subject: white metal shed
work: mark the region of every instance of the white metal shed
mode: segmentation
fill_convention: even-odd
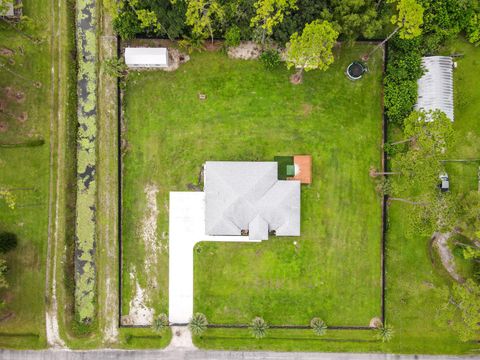
[[[163,68],[168,66],[168,52],[167,48],[157,48],[135,47],[129,47],[125,49],[125,62],[128,67],[135,68]]]
[[[427,111],[434,110],[440,110],[444,112],[450,120],[454,120],[453,84],[453,62],[451,57],[445,56],[431,56],[422,58],[422,64],[425,70],[424,74],[418,81],[418,94],[417,103],[414,109]]]

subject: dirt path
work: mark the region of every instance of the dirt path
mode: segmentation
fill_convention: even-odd
[[[144,268],[141,270],[147,280],[146,288],[142,288],[139,283],[137,278],[136,269],[133,269],[130,273],[130,278],[136,289],[134,297],[130,302],[129,314],[122,318],[123,325],[150,325],[153,320],[154,311],[151,302],[152,296],[152,292],[158,291],[158,282],[159,270],[158,257],[163,250],[158,238],[157,225],[158,211],[157,196],[159,190],[156,184],[151,183],[146,185],[144,189],[144,193],[146,198],[146,209],[140,225],[138,236],[142,239],[145,256],[143,260]]]
[[[97,263],[98,271],[98,287],[99,307],[98,312],[100,327],[102,332],[103,344],[108,347],[118,342],[119,303],[118,292],[118,280],[119,276],[118,269],[119,262],[118,253],[118,220],[119,216],[118,199],[118,158],[117,139],[118,135],[117,120],[117,81],[103,72],[102,66],[99,73],[98,104],[98,158],[97,163],[98,184],[97,201],[97,237],[98,259]],[[116,56],[117,44],[111,24],[111,20],[101,5],[100,17],[99,58],[101,62]]]
[[[51,83],[50,92],[51,100],[50,133],[50,158],[48,228],[48,234],[46,268],[46,298],[48,298],[46,312],[46,332],[47,342],[50,347],[57,348],[65,348],[65,342],[60,338],[58,319],[57,285],[56,281],[57,267],[57,254],[59,234],[59,197],[63,166],[63,160],[62,151],[64,143],[64,139],[61,135],[64,130],[63,122],[64,118],[64,110],[63,103],[64,95],[63,88],[60,81],[60,75],[62,72],[62,50],[61,24],[60,17],[62,13],[62,0],[51,0],[51,16],[50,21],[51,35],[50,39],[51,63]],[[58,57],[58,63],[56,63],[56,54]]]
[[[440,257],[442,263],[445,269],[450,275],[452,278],[458,282],[464,282],[464,279],[457,273],[454,261],[453,255],[448,245],[448,241],[453,234],[452,232],[442,233],[436,232],[433,236],[432,241],[432,245],[437,251]]]

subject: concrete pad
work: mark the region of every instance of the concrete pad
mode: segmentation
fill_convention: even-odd
[[[254,242],[246,236],[211,236],[205,235],[205,194],[202,192],[170,192],[169,219],[169,322],[175,324],[187,324],[190,320],[193,314],[193,249],[196,243],[202,241],[215,241],[236,242],[243,241]]]

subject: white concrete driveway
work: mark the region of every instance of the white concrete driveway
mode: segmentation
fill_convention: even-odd
[[[205,235],[205,196],[204,192],[170,192],[169,219],[169,322],[177,324],[184,324],[188,323],[193,314],[193,248],[196,243],[202,241],[220,241],[233,242],[246,241],[253,242],[246,236],[209,236]]]

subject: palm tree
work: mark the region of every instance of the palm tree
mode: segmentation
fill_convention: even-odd
[[[208,323],[207,319],[205,315],[201,313],[195,313],[191,319],[189,323],[189,328],[191,332],[195,335],[201,335],[206,329],[208,325]]]
[[[316,335],[320,336],[325,334],[326,333],[327,327],[326,323],[321,319],[317,317],[316,317],[311,320],[310,325]]]
[[[266,336],[268,327],[268,325],[263,318],[259,317],[255,317],[252,321],[251,326],[252,333],[255,338],[260,339]]]
[[[387,323],[378,326],[375,330],[376,334],[375,336],[377,340],[381,340],[383,342],[388,342],[392,339],[394,334],[394,330],[392,326],[387,325]]]
[[[154,319],[152,324],[152,328],[155,332],[160,333],[164,331],[169,325],[169,323],[168,318],[166,314],[163,313],[158,316],[158,317]]]

